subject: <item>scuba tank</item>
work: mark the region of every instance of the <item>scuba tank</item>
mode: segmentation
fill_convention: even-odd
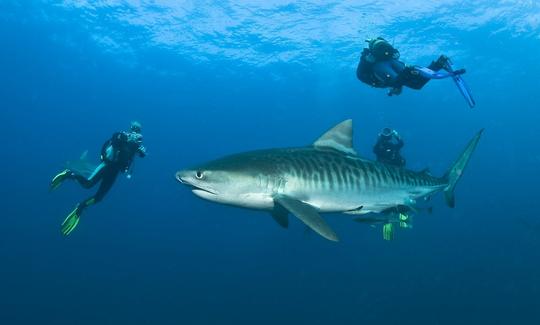
[[[116,154],[111,140],[109,139],[103,144],[101,152],[101,159],[103,162],[110,163],[115,161],[116,159]]]
[[[135,132],[118,132],[113,134],[113,136],[103,144],[101,152],[101,160],[108,164],[116,164],[118,168],[120,168],[122,172],[126,174],[126,178],[131,179],[132,177],[134,161],[134,156],[142,142],[142,135]]]

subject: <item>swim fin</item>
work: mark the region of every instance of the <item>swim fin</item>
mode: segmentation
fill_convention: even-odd
[[[69,177],[71,176],[71,171],[67,169],[64,170],[56,175],[52,180],[50,184],[50,191],[56,190],[62,183],[65,180]]]
[[[476,104],[474,99],[468,86],[463,79],[461,75],[464,73],[464,70],[462,69],[455,71],[452,66],[452,63],[449,58],[444,66],[445,70],[452,73],[452,78],[458,88],[460,92],[466,100],[470,108],[473,108]]]
[[[61,227],[61,231],[64,236],[68,236],[77,226],[79,222],[80,218],[79,206],[77,206],[66,218],[62,224]]]
[[[393,224],[391,223],[387,223],[383,225],[383,239],[389,241],[390,241],[394,239],[394,233]]]

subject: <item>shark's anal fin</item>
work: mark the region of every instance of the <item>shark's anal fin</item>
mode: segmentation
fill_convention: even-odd
[[[318,213],[315,208],[296,199],[285,196],[278,196],[274,198],[275,203],[281,206],[298,218],[305,224],[313,230],[325,238],[332,241],[338,241],[338,238],[336,234],[327,224],[322,217]]]
[[[283,206],[279,205],[275,205],[275,206],[271,213],[272,217],[280,226],[284,228],[288,228],[289,222],[288,216],[289,212],[289,211],[284,208]]]

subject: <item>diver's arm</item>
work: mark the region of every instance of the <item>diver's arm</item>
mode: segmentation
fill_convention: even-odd
[[[396,145],[396,149],[399,150],[404,146],[404,143],[402,139],[398,136],[397,138],[396,136],[397,141]]]
[[[380,138],[379,138],[373,148],[373,151],[377,156],[383,153],[384,152],[383,143],[382,139]]]
[[[394,145],[396,150],[399,150],[404,146],[404,142],[399,134],[396,130],[393,130],[393,136],[396,141],[395,145]]]
[[[146,157],[147,153],[146,149],[142,144],[138,147],[137,151],[138,155],[142,158]]]
[[[356,74],[358,79],[366,83],[370,83],[370,79],[369,77],[371,73],[371,67],[373,63],[374,62],[368,62],[367,57],[369,54],[369,50],[365,49],[364,49],[357,67]]]

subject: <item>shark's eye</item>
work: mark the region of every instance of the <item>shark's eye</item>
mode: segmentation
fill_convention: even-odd
[[[203,177],[204,176],[202,171],[196,171],[195,175],[197,179],[202,179]]]

